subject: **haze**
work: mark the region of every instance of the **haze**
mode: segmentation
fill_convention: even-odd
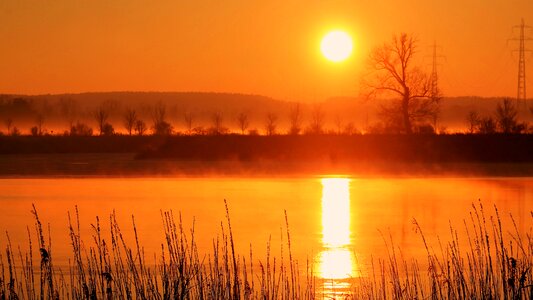
[[[365,61],[371,49],[389,40],[392,35],[401,31],[415,34],[419,38],[420,65],[430,68],[430,45],[436,40],[445,59],[440,60],[440,84],[445,96],[516,96],[517,57],[511,53],[517,43],[507,42],[513,35],[512,25],[518,25],[521,18],[533,26],[533,3],[527,0],[513,1],[484,0],[462,1],[375,1],[246,1],[242,0],[212,1],[14,1],[1,0],[0,5],[0,38],[3,42],[0,52],[0,93],[38,94],[47,93],[72,93],[92,91],[178,91],[229,92],[259,94],[282,99],[313,101],[335,96],[357,96],[359,78],[365,71]],[[355,42],[352,58],[341,64],[331,64],[320,55],[319,43],[326,31],[341,28],[351,34]]]

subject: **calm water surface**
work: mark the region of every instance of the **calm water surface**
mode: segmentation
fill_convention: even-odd
[[[510,225],[509,212],[513,215],[521,232],[525,233],[530,225],[529,213],[533,208],[533,178],[454,178],[442,179],[340,178],[329,177],[260,179],[218,178],[150,178],[0,179],[0,231],[8,232],[13,244],[27,247],[28,225],[32,235],[34,221],[30,212],[32,203],[35,204],[42,222],[49,223],[56,265],[67,265],[71,248],[68,238],[68,224],[67,211],[73,213],[78,206],[82,235],[87,243],[91,242],[92,227],[98,215],[105,229],[110,213],[115,210],[125,236],[133,237],[132,220],[133,214],[145,253],[159,253],[164,239],[160,215],[162,210],[172,210],[176,214],[181,213],[185,226],[190,228],[195,223],[196,238],[201,248],[208,253],[212,241],[221,231],[221,222],[225,222],[224,198],[228,201],[234,238],[238,252],[247,255],[251,246],[258,260],[265,256],[267,242],[272,239],[272,255],[279,255],[282,244],[286,255],[285,210],[288,214],[292,254],[304,265],[307,259],[313,262],[315,273],[337,287],[342,287],[344,279],[358,276],[368,268],[371,255],[375,257],[385,257],[388,251],[383,235],[390,246],[389,237],[406,256],[426,257],[420,235],[416,233],[412,220],[416,218],[428,240],[435,243],[437,235],[447,241],[449,237],[449,221],[457,227],[463,227],[463,219],[468,219],[472,204],[480,199],[488,213],[494,212],[493,205],[497,205],[505,227]],[[1,235],[0,242],[3,248],[6,242],[6,235]]]

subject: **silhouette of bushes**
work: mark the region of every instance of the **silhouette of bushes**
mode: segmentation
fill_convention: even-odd
[[[533,146],[533,135],[440,135],[428,134],[406,135],[381,135],[355,135],[350,137],[337,135],[259,136],[248,135],[202,136],[169,137],[162,146],[148,153],[140,153],[139,157],[144,158],[176,159],[185,160],[247,160],[306,161],[327,160],[333,157],[338,161],[349,163],[356,161],[418,162],[423,163],[458,162],[528,162],[533,161],[533,156],[529,153]],[[433,132],[428,129],[428,133]]]
[[[72,136],[92,136],[93,134],[93,129],[86,124],[78,121],[76,124],[71,127],[70,132],[69,134]]]
[[[220,160],[243,160],[256,161],[267,160],[284,162],[291,161],[311,161],[330,160],[333,156],[336,161],[348,164],[361,161],[370,162],[407,162],[430,163],[453,162],[532,162],[533,136],[528,134],[448,135],[423,134],[407,135],[388,135],[384,134],[343,136],[335,134],[327,135],[301,135],[293,136],[283,135],[265,136],[248,134],[177,136],[131,136],[125,135],[97,136],[79,135],[76,127],[76,135],[62,136],[0,136],[0,154],[35,153],[137,153],[139,158],[176,159],[185,161]],[[87,127],[79,126],[84,130],[90,132]]]

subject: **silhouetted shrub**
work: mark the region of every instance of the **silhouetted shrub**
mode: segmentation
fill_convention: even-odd
[[[512,133],[516,130],[523,130],[523,128],[517,128],[517,116],[518,112],[516,108],[511,99],[507,98],[497,105],[496,113],[497,119],[497,124],[500,131],[504,133]]]
[[[13,127],[12,131],[11,129],[11,135],[14,136],[20,136],[21,134],[20,130],[16,127]]]
[[[345,125],[341,134],[347,135],[351,135],[360,134],[360,132],[355,126],[353,123],[354,122],[350,122]]]
[[[525,122],[522,122],[514,124],[511,130],[511,132],[515,134],[519,134],[524,133],[528,131],[528,124]]]
[[[71,127],[70,134],[72,136],[89,136],[93,135],[93,129],[86,124],[78,121],[76,124]]]
[[[225,135],[229,133],[229,128],[222,126],[218,127],[210,127],[207,131],[208,134],[211,135]]]
[[[115,133],[115,131],[113,127],[110,123],[105,123],[102,127],[101,135],[107,136],[114,135]]]
[[[472,134],[478,132],[481,120],[480,116],[479,115],[476,111],[470,111],[468,114],[466,119],[468,127],[468,133]]]
[[[137,135],[141,136],[145,133],[147,129],[146,124],[145,122],[141,120],[137,120],[135,123],[135,127],[134,128]]]
[[[491,117],[484,117],[480,119],[479,132],[482,134],[492,134],[496,133],[497,124],[496,124],[495,120]]]
[[[420,125],[415,128],[415,132],[419,134],[434,134],[436,133],[434,128],[432,125],[428,124],[424,124]]]
[[[154,135],[171,135],[173,131],[173,126],[169,123],[165,121],[159,121],[161,122],[157,122],[152,129]]]
[[[196,127],[192,129],[192,133],[195,135],[205,135],[207,134],[207,130],[205,130],[203,126],[200,126]]]
[[[32,136],[39,136],[39,130],[37,126],[32,126],[34,127],[31,127],[30,131]]]

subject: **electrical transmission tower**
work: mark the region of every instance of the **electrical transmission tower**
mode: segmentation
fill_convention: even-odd
[[[432,46],[432,62],[431,66],[432,70],[429,80],[429,95],[432,101],[438,102],[441,98],[441,94],[438,83],[439,79],[438,72],[439,63],[439,59],[444,58],[442,55],[438,55],[438,50],[442,48],[440,48],[435,41]],[[439,113],[438,109],[433,115],[433,126],[436,130],[437,126],[437,122]]]
[[[525,67],[526,63],[525,56],[525,52],[529,52],[528,51],[525,46],[526,41],[533,40],[525,34],[526,29],[530,29],[532,27],[525,25],[523,18],[521,20],[521,24],[513,27],[519,29],[519,37],[511,39],[519,42],[518,49],[514,49],[519,53],[518,68],[518,72],[517,95],[517,102],[519,106],[521,104],[526,105],[527,96],[526,91],[526,69]]]
[[[432,99],[434,100],[438,100],[439,96],[438,80],[437,61],[437,45],[435,41],[433,47],[432,67],[432,71],[430,79],[430,94]]]
[[[525,61],[525,53],[524,28],[525,26],[523,18],[520,25],[519,48],[519,61],[518,80],[517,99],[520,103],[521,100],[526,100],[526,84]]]

